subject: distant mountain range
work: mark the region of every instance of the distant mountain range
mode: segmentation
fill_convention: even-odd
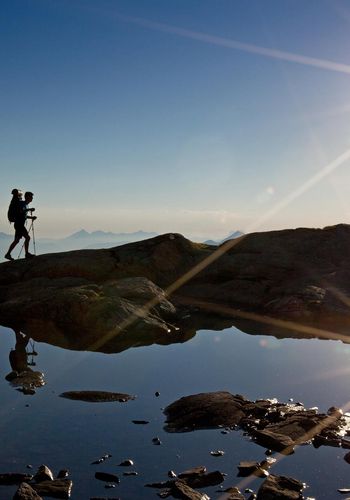
[[[243,235],[244,235],[244,233],[238,230],[231,233],[228,236],[221,240],[208,240],[204,241],[205,244],[217,246],[229,240],[231,240],[239,237]]]
[[[125,233],[120,233],[106,232],[99,230],[91,232],[82,229],[66,237],[58,239],[50,238],[38,238],[36,241],[37,254],[52,253],[74,250],[85,249],[91,249],[110,248],[115,246],[119,246],[124,244],[154,237],[159,234],[155,232],[147,232],[140,230],[135,232]],[[0,231],[0,262],[5,260],[4,256],[10,244],[13,240],[13,236]],[[225,238],[221,240],[206,240],[204,243],[217,246],[226,241],[243,235],[242,231],[234,231]],[[21,241],[12,253],[13,257],[17,258],[21,249],[24,240]]]
[[[82,249],[91,249],[108,248],[157,236],[157,233],[140,231],[127,233],[120,233],[106,232],[98,230],[90,233],[83,229],[61,239],[47,238],[38,238],[36,241],[37,254],[50,253]],[[0,261],[6,260],[3,257],[13,239],[13,236],[0,231]],[[12,253],[13,257],[17,258],[24,240],[17,245]]]

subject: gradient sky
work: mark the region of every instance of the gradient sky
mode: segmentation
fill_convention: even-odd
[[[11,233],[6,214],[12,188],[17,187],[35,192],[34,205],[37,209],[37,236],[62,236],[83,228],[87,230],[180,232],[189,237],[221,237],[233,230],[263,230],[302,226],[324,226],[350,220],[350,2],[344,0],[110,0],[1,0],[0,151],[1,172],[0,195],[0,231]]]

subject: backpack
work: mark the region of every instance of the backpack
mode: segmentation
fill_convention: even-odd
[[[12,223],[16,221],[20,211],[20,207],[19,200],[17,199],[12,199],[9,206],[8,210],[8,214],[7,214],[9,222]]]

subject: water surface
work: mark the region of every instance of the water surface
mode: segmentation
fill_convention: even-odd
[[[218,430],[197,431],[183,434],[169,434],[163,430],[164,420],[162,409],[180,397],[201,392],[224,390],[245,395],[249,399],[275,397],[282,401],[292,398],[325,411],[331,406],[344,406],[350,399],[350,346],[337,341],[323,340],[279,339],[269,336],[249,335],[231,327],[221,332],[201,331],[187,343],[133,348],[116,354],[70,351],[42,343],[35,343],[34,368],[44,372],[46,384],[32,396],[26,396],[16,390],[4,378],[10,371],[9,352],[16,345],[13,331],[1,328],[0,384],[1,400],[0,418],[2,433],[0,472],[27,472],[26,465],[31,464],[34,469],[44,462],[56,473],[63,468],[69,468],[74,483],[72,498],[81,500],[94,496],[119,497],[123,499],[156,499],[157,490],[143,487],[146,483],[165,480],[169,469],[179,472],[195,465],[206,465],[209,470],[219,470],[226,473],[225,487],[240,484],[236,467],[240,460],[262,460],[265,450],[238,431],[224,435]],[[282,459],[273,468],[274,473],[292,476],[308,484],[307,495],[319,499],[338,498],[337,487],[350,487],[350,466],[342,459],[347,450],[325,447],[301,446],[295,454]],[[130,393],[137,396],[136,400],[125,403],[91,403],[62,399],[58,394],[73,390],[100,390]],[[121,482],[114,490],[106,490],[103,483],[94,478],[95,471],[113,472],[120,476]],[[128,457],[135,462],[136,477],[122,477],[124,469],[116,465]],[[10,498],[16,488],[1,486],[0,498]],[[100,465],[90,464],[106,452],[113,456]],[[210,450],[223,449],[226,455],[219,458],[211,457]],[[204,489],[213,498],[219,498],[218,487]],[[150,420],[148,425],[136,425],[131,422],[136,419]],[[162,440],[161,446],[152,445],[152,439],[156,435]],[[258,488],[261,480],[255,479],[248,487]]]

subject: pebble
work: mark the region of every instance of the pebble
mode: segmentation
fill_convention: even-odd
[[[134,464],[134,462],[130,459],[128,459],[123,461],[118,465],[121,466],[133,466]]]
[[[169,470],[168,473],[168,477],[171,478],[176,478],[177,476],[177,475],[173,470]]]
[[[108,489],[116,488],[116,485],[114,484],[109,483],[105,485],[105,488]]]
[[[69,475],[69,471],[67,469],[63,469],[59,471],[57,475],[57,479],[66,479]]]
[[[123,476],[136,476],[139,474],[135,471],[127,471],[129,472],[125,472],[124,471]]]
[[[156,391],[155,394],[156,397],[159,397],[160,396],[160,392],[158,391]]]
[[[29,464],[27,465],[26,466],[27,469],[32,469],[33,467],[33,466]]]
[[[160,437],[154,437],[152,440],[153,444],[156,445],[161,445],[162,443],[160,439],[158,438]]]
[[[144,425],[149,423],[149,421],[143,420],[132,420],[132,423],[139,425]]]
[[[225,453],[224,451],[220,450],[214,450],[216,451],[211,451],[210,454],[215,457],[223,456]]]

